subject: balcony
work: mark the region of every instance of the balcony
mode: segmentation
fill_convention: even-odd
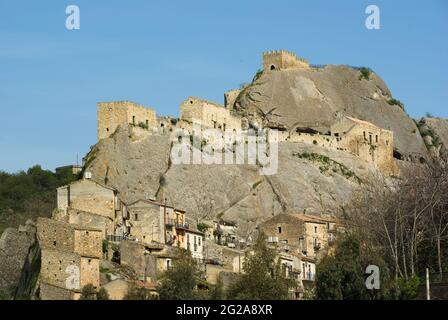
[[[189,229],[189,224],[187,223],[176,223],[176,228],[181,229]]]

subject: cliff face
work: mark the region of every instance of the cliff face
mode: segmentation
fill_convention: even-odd
[[[168,203],[186,211],[191,216],[198,219],[222,218],[237,223],[240,236],[248,236],[259,223],[276,214],[292,211],[314,214],[338,214],[343,206],[349,202],[353,191],[372,177],[381,174],[374,166],[348,153],[311,144],[283,142],[279,145],[278,172],[270,176],[259,175],[259,167],[252,165],[173,165],[170,160],[171,142],[169,133],[143,133],[135,128],[125,125],[120,127],[111,137],[101,140],[88,157],[87,168],[96,180],[120,190],[123,201],[130,202],[143,198],[167,199]],[[419,154],[428,158],[428,152],[420,132],[415,123],[395,101],[385,84],[376,74],[372,73],[365,79],[359,70],[343,66],[330,66],[319,69],[293,69],[260,73],[255,81],[239,94],[234,104],[234,111],[251,122],[266,121],[272,126],[292,130],[302,127],[325,131],[342,116],[346,115],[369,121],[378,126],[393,131],[396,150],[403,154]],[[398,161],[403,172],[415,168],[413,163]],[[445,137],[441,129],[437,129]]]
[[[398,104],[391,105],[394,101],[391,93],[381,78],[372,71],[367,79],[362,77],[359,70],[345,66],[326,66],[325,68],[313,69],[294,69],[271,71],[265,71],[249,86],[238,97],[235,102],[235,107],[238,113],[254,114],[258,110],[269,114],[269,122],[293,131],[296,127],[308,127],[325,131],[336,121],[339,116],[346,115],[370,122],[380,127],[394,132],[395,147],[401,153],[417,153],[426,156],[427,152],[425,145],[414,122]]]
[[[169,160],[171,143],[169,134],[149,134],[136,140],[133,136],[131,127],[122,125],[112,137],[101,140],[95,148],[87,170],[92,172],[93,179],[118,189],[121,193],[124,202],[129,202],[142,198],[156,198],[161,201],[166,198],[169,204],[187,211],[193,218],[210,219],[218,217],[238,223],[238,230],[241,236],[248,236],[260,222],[274,215],[289,211],[304,211],[312,214],[337,213],[342,205],[349,201],[351,192],[372,174],[379,174],[374,167],[356,157],[341,151],[326,149],[309,144],[285,142],[280,143],[278,159],[279,166],[277,174],[269,176],[259,175],[259,166],[251,165],[172,165]]]
[[[4,231],[0,238],[0,291],[5,291],[10,295],[14,294],[17,285],[20,281],[22,276],[22,272],[27,261],[34,258],[34,256],[39,256],[39,252],[32,250],[37,244],[36,235],[36,229],[34,223],[28,220],[25,226],[20,226],[19,229],[9,228]]]

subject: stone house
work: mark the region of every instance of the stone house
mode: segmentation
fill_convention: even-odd
[[[263,223],[260,228],[268,237],[267,242],[274,243],[287,244],[296,249],[304,255],[314,257],[322,249],[327,248],[328,244],[334,240],[337,224],[337,220],[332,217],[324,217],[302,214],[279,214]]]
[[[188,223],[186,219],[185,211],[175,208],[164,203],[161,203],[154,200],[139,200],[127,205],[127,207],[131,236],[137,240],[146,243],[154,241],[165,244],[189,250],[191,251],[193,257],[197,259],[203,259],[204,234],[195,228],[194,223]]]
[[[125,206],[120,200],[118,191],[110,187],[101,184],[90,179],[82,179],[57,189],[57,208],[59,212],[55,217],[56,219],[71,223],[102,230],[104,238],[108,235],[114,235],[116,231],[117,223],[120,223],[123,213],[125,210]]]
[[[80,226],[45,218],[39,218],[37,224],[37,236],[41,250],[40,295],[42,300],[64,300],[79,299],[81,290],[85,285],[90,284],[99,289],[100,283],[99,267],[102,256],[102,242],[103,238],[101,230]]]
[[[345,116],[331,126],[330,130],[332,136],[339,137],[339,147],[342,148],[368,162],[373,162],[381,171],[393,174],[398,174],[399,170],[394,158],[394,141],[393,132],[376,126],[372,123],[351,117]]]
[[[180,249],[178,248],[156,242],[145,243],[125,240],[120,243],[121,263],[123,265],[132,267],[139,279],[150,283],[153,282],[157,282],[159,275],[171,268],[174,264]]]
[[[304,288],[307,288],[313,286],[313,283],[315,279],[316,271],[316,261],[314,258],[302,256],[301,259],[301,268],[300,279],[302,280],[302,284]]]
[[[117,127],[123,124],[130,124],[134,126],[140,126],[144,128],[153,128],[157,127],[157,123],[156,114],[154,110],[130,101],[115,101],[113,102],[101,102],[97,104],[98,114],[98,141],[108,137],[116,131]]]

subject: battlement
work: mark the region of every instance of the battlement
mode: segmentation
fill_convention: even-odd
[[[117,101],[101,102],[97,103],[97,105],[100,109],[100,107],[119,108],[123,108],[134,107],[148,109],[148,108],[140,104],[136,103],[132,101],[127,100],[123,100],[121,101]]]
[[[295,53],[284,50],[275,50],[273,51],[268,51],[263,53],[263,64],[264,70],[271,70],[269,71],[288,69],[309,69],[310,67],[309,62],[302,58],[297,56]]]

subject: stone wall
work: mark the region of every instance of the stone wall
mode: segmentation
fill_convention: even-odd
[[[57,250],[63,252],[74,252],[74,230],[69,224],[45,218],[39,218],[37,224],[37,230],[38,240],[42,248],[48,248],[53,250]]]
[[[103,232],[86,229],[79,230],[74,230],[74,251],[84,257],[102,258],[102,242],[103,238],[102,233]]]
[[[103,216],[93,213],[71,209],[68,209],[68,222],[71,224],[80,225],[88,228],[101,230],[103,239],[105,239],[107,235],[113,235],[115,230],[115,224],[113,220],[107,217]]]
[[[45,283],[41,283],[40,286],[40,294],[41,300],[72,300],[74,296],[73,292],[69,290],[55,286]]]
[[[114,133],[118,126],[122,124],[129,124],[138,125],[141,123],[150,128],[158,126],[155,111],[130,101],[117,101],[115,102],[106,102],[98,103],[97,107],[98,109],[98,140],[109,137],[113,133]]]
[[[310,69],[309,63],[305,59],[299,58],[296,54],[283,50],[278,51],[271,51],[263,53],[263,66],[264,70],[272,71],[276,70],[280,70],[294,68]]]
[[[129,217],[132,225],[130,234],[140,241],[145,242],[158,241],[156,242],[165,243],[165,229],[163,213],[163,208],[156,204],[140,201],[128,206]]]
[[[41,280],[41,289],[43,283],[43,292],[41,292],[41,299],[45,300],[60,297],[56,299],[74,299],[74,294],[69,295],[66,291],[68,290],[66,282],[69,277],[73,275],[69,272],[74,268],[79,271],[79,288],[74,288],[72,292],[78,291],[87,284],[91,284],[98,288],[100,284],[99,262],[102,257],[102,243],[103,235],[101,230],[88,229],[67,223],[45,218],[39,218],[37,225],[37,234],[42,253],[40,274]]]
[[[47,248],[42,248],[41,265],[41,272],[40,274],[41,282],[55,286],[61,288],[66,288],[66,281],[71,274],[66,272],[68,267],[73,266],[80,268],[81,264],[81,259],[80,255],[72,252],[68,252]]]
[[[232,115],[230,111],[222,106],[212,102],[192,97],[190,97],[182,103],[180,107],[181,117],[180,127],[191,132],[192,128],[192,123],[197,123],[204,127],[225,130],[237,130],[241,129],[241,119]]]
[[[260,228],[268,237],[277,237],[279,242],[286,241],[289,245],[298,247],[300,244],[299,238],[304,235],[304,225],[302,221],[290,215],[286,214],[279,214],[268,220],[261,225]]]

